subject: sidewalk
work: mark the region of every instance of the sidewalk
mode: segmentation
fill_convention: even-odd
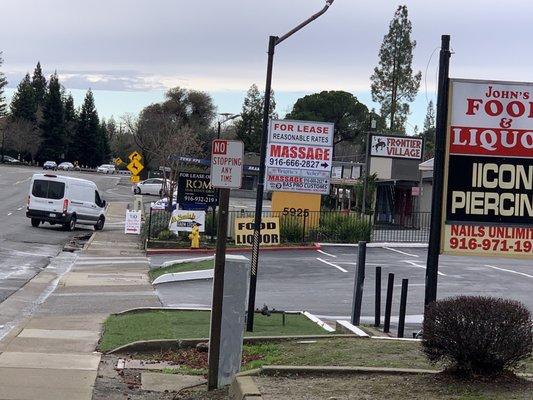
[[[147,278],[149,262],[138,246],[138,236],[126,236],[120,223],[124,218],[126,203],[110,203],[106,219],[110,224],[102,231],[94,234],[86,249],[75,255],[72,266],[59,280],[56,288],[21,327],[6,336],[0,346],[0,399],[21,399],[60,400],[91,399],[101,355],[95,351],[104,320],[109,314],[136,307],[156,307],[161,305]],[[55,266],[51,265],[29,283],[30,287],[44,281],[49,285],[53,280]]]

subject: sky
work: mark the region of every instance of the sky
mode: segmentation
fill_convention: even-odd
[[[73,93],[77,105],[81,104],[85,91],[92,88],[100,117],[120,116],[126,113],[137,113],[145,106],[163,99],[165,90],[177,86],[210,92],[219,112],[239,113],[246,90],[254,83],[263,89],[266,69],[266,51],[269,34],[280,36],[323,7],[324,0],[92,0],[2,0],[2,14],[0,18],[0,47],[5,62],[2,68],[9,80],[8,97],[26,72],[31,71],[39,60],[47,74],[57,71],[64,86]],[[370,78],[377,63],[379,48],[397,5],[406,3],[413,26],[412,38],[418,42],[414,54],[413,68],[423,74],[419,95],[412,105],[407,127],[409,133],[415,125],[422,127],[428,101],[435,98],[439,47],[441,34],[450,34],[453,53],[450,70],[452,77],[525,81],[533,81],[533,55],[529,31],[533,2],[529,0],[446,0],[407,0],[401,3],[382,0],[367,2],[351,0],[335,0],[329,12],[277,47],[274,65],[273,85],[276,95],[278,115],[284,116],[300,96],[324,90],[344,90],[352,93],[370,108],[379,106],[371,102]]]

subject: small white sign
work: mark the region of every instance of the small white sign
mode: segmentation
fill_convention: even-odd
[[[241,188],[243,171],[244,145],[242,141],[222,140],[218,139],[213,141],[212,145],[211,168],[211,183],[214,188]]]
[[[281,120],[270,120],[269,143],[283,143],[292,145],[296,144],[314,146],[322,146],[329,147],[333,146],[334,124],[332,123],[309,121]]]
[[[200,232],[205,232],[205,219],[206,213],[205,211],[191,210],[174,210],[171,217],[169,224],[169,230],[176,233],[181,232],[192,232],[192,228],[195,224],[198,225]]]
[[[376,157],[398,158],[411,159],[422,159],[423,143],[423,139],[406,136],[372,135],[370,152],[371,156]]]
[[[131,211],[127,210],[126,212],[125,227],[125,234],[140,234],[141,230],[141,211]]]

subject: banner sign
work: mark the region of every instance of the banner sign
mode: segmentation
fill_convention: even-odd
[[[405,136],[373,135],[371,137],[371,143],[370,156],[375,157],[399,158],[421,160],[423,153],[423,139]]]
[[[177,202],[180,206],[184,208],[205,209],[216,206],[218,203],[217,191],[212,187],[211,183],[210,174],[198,173],[180,172],[178,179]]]
[[[330,123],[283,120],[270,120],[269,139],[266,158],[266,191],[280,191],[321,194],[329,194],[330,186],[330,179],[333,155],[333,143],[334,125]]]
[[[125,234],[140,234],[141,232],[141,219],[142,221],[141,211],[133,211],[127,210],[126,212],[125,225]]]
[[[453,79],[450,88],[450,117],[447,141],[445,188],[443,206],[444,223],[441,250],[448,254],[519,257],[533,257],[533,83],[497,82]]]
[[[195,224],[199,226],[199,232],[205,232],[205,218],[206,214],[205,211],[191,210],[174,210],[172,214],[171,218],[169,222],[169,230],[175,233],[182,232],[192,232],[192,228]]]
[[[275,246],[280,244],[280,228],[279,217],[263,217],[261,221],[261,233],[260,242],[262,246]],[[252,246],[253,242],[254,226],[254,218],[235,218],[235,244],[243,246]]]

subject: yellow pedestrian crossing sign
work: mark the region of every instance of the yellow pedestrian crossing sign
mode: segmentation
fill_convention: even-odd
[[[130,161],[134,161],[135,160],[140,161],[142,158],[141,154],[139,152],[135,151],[128,156],[128,157]]]
[[[144,169],[144,167],[141,163],[141,162],[136,159],[134,159],[127,165],[127,169],[135,176],[140,174],[139,173]]]
[[[130,178],[131,183],[138,183],[140,181],[140,177],[137,175],[132,175]]]
[[[115,165],[118,165],[116,166],[123,164],[123,162],[121,158],[119,157],[115,158],[114,161]]]

